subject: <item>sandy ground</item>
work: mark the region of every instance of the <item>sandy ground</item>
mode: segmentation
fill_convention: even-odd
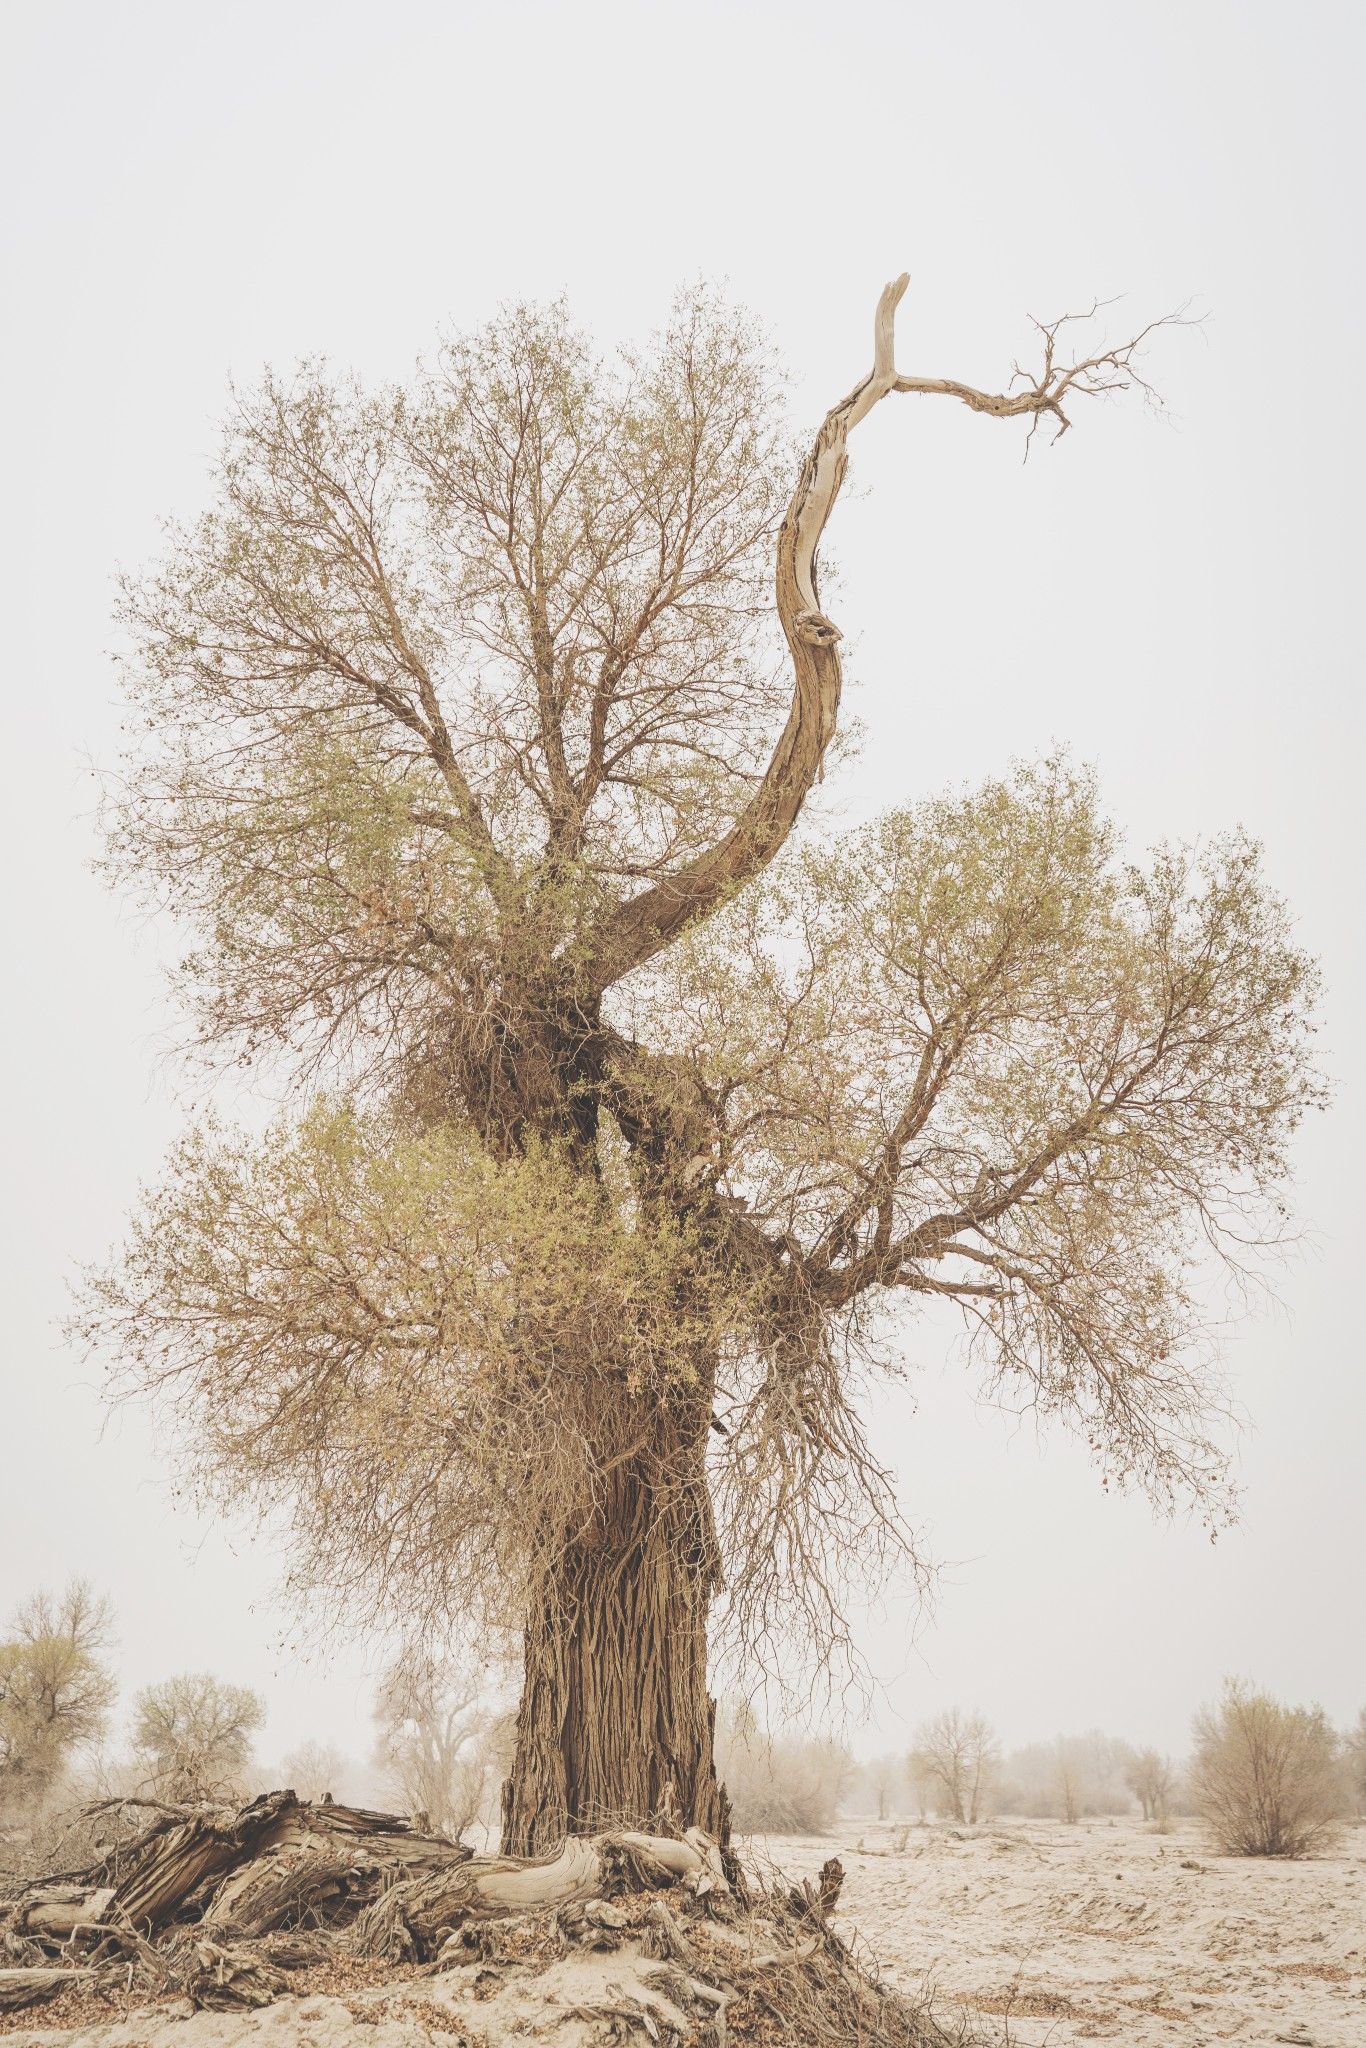
[[[965,2006],[987,2034],[1008,2009],[1010,2039],[1023,2044],[1112,2040],[1130,2048],[1183,2048],[1220,2041],[1313,2044],[1313,2048],[1366,2048],[1366,1825],[1346,1831],[1335,1854],[1295,1863],[1211,1854],[1194,1823],[1179,1823],[1163,1837],[1134,1822],[1001,1821],[976,1830],[853,1822],[826,1841],[773,1840],[766,1845],[772,1858],[793,1875],[814,1872],[828,1854],[838,1854],[847,1869],[839,1925],[846,1938],[858,1937],[889,1980],[910,1991],[932,1979],[945,2018]]]
[[[996,1822],[976,1830],[850,1821],[825,1840],[778,1839],[749,1845],[753,1856],[797,1879],[837,1854],[847,1869],[839,1925],[898,1987],[917,1994],[932,1984],[938,2013],[949,2026],[966,2018],[976,2040],[1028,2047],[1108,2040],[1129,2048],[1196,2048],[1207,2042],[1290,2043],[1299,2048],[1366,2048],[1366,1825],[1346,1832],[1336,1854],[1295,1864],[1224,1858],[1210,1853],[1192,1823],[1160,1836],[1133,1822]],[[575,2016],[578,2001],[652,1999],[648,1968],[626,1951],[608,1957],[575,1952],[549,1978],[482,1988],[468,1968],[420,1980],[358,1986],[352,1994],[290,1998],[255,2014],[141,2010],[121,2022],[60,2028],[57,2012],[12,2015],[2,2048],[293,2048],[456,2048],[464,2041],[514,2048],[533,2042],[568,2048],[602,2034]]]

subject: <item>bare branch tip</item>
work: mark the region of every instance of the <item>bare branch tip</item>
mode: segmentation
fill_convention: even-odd
[[[909,284],[909,273],[904,273],[885,285],[879,299],[875,317],[875,336],[874,359],[875,375],[887,378],[895,375],[894,352],[894,330],[896,310]]]

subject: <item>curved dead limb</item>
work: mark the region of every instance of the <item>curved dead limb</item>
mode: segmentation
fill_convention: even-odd
[[[683,930],[769,863],[787,838],[811,789],[822,775],[824,756],[835,731],[842,684],[839,629],[820,607],[817,567],[818,547],[846,474],[848,436],[881,399],[893,393],[952,396],[976,412],[999,418],[1030,417],[1026,449],[1042,416],[1057,421],[1057,437],[1071,425],[1063,406],[1068,399],[1137,387],[1150,399],[1156,394],[1134,365],[1140,347],[1159,326],[1186,323],[1181,311],[1150,323],[1127,342],[1068,363],[1059,363],[1056,349],[1062,328],[1101,310],[1097,301],[1087,314],[1036,324],[1044,342],[1044,366],[1032,377],[1015,365],[1011,388],[1001,395],[983,392],[958,380],[901,375],[895,365],[895,315],[910,280],[906,272],[883,287],[874,318],[874,367],[844,399],[827,413],[803,466],[778,535],[775,601],[794,666],[794,692],[788,719],[758,787],[726,836],[675,875],[667,876],[612,914],[587,969],[593,989],[600,992],[654,956]]]
[[[910,277],[905,274],[883,288],[875,319],[873,368],[844,400],[828,412],[804,464],[777,538],[776,603],[794,666],[795,688],[788,719],[760,784],[728,834],[676,876],[667,877],[620,908],[608,923],[588,972],[600,990],[652,957],[687,925],[716,905],[730,890],[765,866],[784,842],[820,769],[833,734],[842,684],[838,629],[820,612],[815,554],[847,469],[847,438],[853,427],[895,386],[894,318]]]

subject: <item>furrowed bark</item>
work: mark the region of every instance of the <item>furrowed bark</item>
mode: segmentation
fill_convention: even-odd
[[[606,1827],[660,1822],[700,1828],[724,1842],[728,1837],[729,1805],[712,1762],[715,1704],[707,1692],[707,1618],[717,1584],[715,1540],[698,1451],[695,1475],[664,1485],[635,1465],[612,1479],[598,1526],[588,1539],[569,1541],[542,1589],[525,1627],[525,1671],[512,1770],[504,1788],[502,1845],[505,1855],[546,1854],[568,1835],[592,1834]]]

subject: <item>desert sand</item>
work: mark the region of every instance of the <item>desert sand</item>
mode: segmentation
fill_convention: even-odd
[[[985,2033],[1008,2012],[1010,2037],[1020,2044],[1113,2040],[1129,2048],[1189,2048],[1216,2041],[1313,2043],[1313,2048],[1366,2048],[1366,1826],[1345,1830],[1335,1853],[1297,1863],[1212,1854],[1195,1822],[1180,1822],[1162,1836],[1133,1821],[1063,1823],[1006,1820],[975,1829],[843,1822],[834,1841],[771,1841],[768,1854],[795,1876],[813,1871],[833,1851],[847,1868],[838,1929],[861,1944],[891,1982],[908,1991],[931,1981],[946,2019],[965,2008]]]
[[[1297,2048],[1366,2048],[1366,1826],[1347,1830],[1334,1853],[1297,1863],[1226,1858],[1211,1852],[1192,1822],[1161,1835],[1131,1821],[995,1821],[976,1829],[852,1820],[824,1839],[777,1838],[748,1844],[750,1860],[800,1879],[835,1853],[847,1869],[838,1927],[892,1982],[910,1993],[931,1987],[937,2012],[951,2030],[966,2019],[973,2039],[1029,2047],[1109,2040],[1129,2048],[1196,2048],[1219,2041],[1297,2044]],[[497,2048],[535,2040],[566,2048],[603,2036],[574,2013],[576,2003],[641,2003],[672,2020],[639,1957],[627,1949],[609,1956],[576,1954],[557,1967],[553,1978],[479,1986],[469,1968],[285,2001],[246,2015],[148,2008],[115,2022],[72,2028],[23,2024],[6,2033],[6,2048],[79,2043],[81,2048],[403,2048],[453,2048],[464,2032]]]

